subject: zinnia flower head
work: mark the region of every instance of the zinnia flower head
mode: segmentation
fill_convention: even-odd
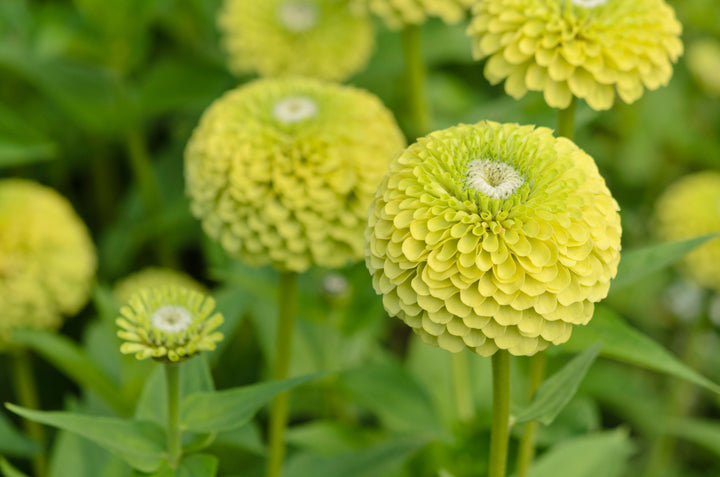
[[[405,147],[404,139],[392,115],[374,95],[354,88],[306,79],[261,79],[227,93],[205,112],[186,149],[185,175],[193,213],[202,220],[204,229],[209,236],[220,241],[225,250],[255,266],[270,263],[280,270],[304,272],[311,264],[328,267],[337,267],[362,258],[362,232],[365,226],[368,206],[391,157]]]
[[[119,327],[118,336],[125,341],[121,346],[121,353],[126,354],[134,354],[137,359],[152,358],[156,360],[168,362],[179,362],[189,358],[204,350],[214,350],[217,343],[223,339],[223,335],[216,330],[224,323],[222,315],[214,312],[215,300],[197,291],[178,287],[161,287],[163,288],[144,289],[133,295],[120,311],[121,315],[116,321]]]
[[[300,75],[329,80],[342,81],[363,68],[369,59],[374,43],[372,25],[368,16],[350,9],[345,0],[225,0],[218,19],[224,45],[228,53],[229,67],[235,74],[258,73],[263,76]]]
[[[664,239],[670,241],[682,240],[708,234],[720,232],[720,171],[705,171],[683,177],[669,187],[658,200],[656,207],[657,224],[659,235]],[[686,255],[682,262],[682,270],[688,277],[704,287],[720,292],[720,239],[713,239]]]
[[[119,303],[124,303],[128,302],[132,295],[144,289],[168,287],[179,287],[204,293],[208,290],[186,273],[168,268],[148,267],[122,279],[114,286],[113,295]]]
[[[387,311],[403,320],[427,342],[456,353],[466,348],[487,357],[502,348],[515,355],[531,355],[553,344],[568,341],[573,325],[585,324],[592,318],[594,303],[605,297],[619,261],[621,227],[617,204],[610,194],[593,160],[568,139],[554,137],[549,129],[485,121],[474,125],[463,125],[432,133],[409,147],[390,163],[390,170],[377,191],[366,233],[366,262]]]
[[[0,302],[2,309],[0,316],[0,349],[12,344],[11,331],[16,328],[56,329],[61,325],[63,316],[76,314],[87,300],[96,268],[96,254],[89,232],[68,201],[54,190],[31,181],[19,179],[2,179],[0,183]]]
[[[418,25],[423,23],[431,16],[440,18],[445,22],[449,24],[457,23],[464,18],[469,7],[473,5],[476,0],[353,0],[353,7],[368,10],[382,18],[390,28],[401,28],[407,25]]]
[[[705,91],[710,95],[715,96],[720,96],[720,42],[712,39],[705,39],[694,42],[689,48],[687,58],[689,69]]]
[[[476,3],[473,9],[474,16],[467,33],[473,37],[473,48],[476,59],[489,57],[483,72],[492,85],[505,81],[505,92],[519,100],[528,90],[543,92],[547,104],[556,108],[567,108],[573,96],[585,99],[590,107],[597,110],[609,109],[613,104],[616,92],[624,102],[631,103],[640,98],[645,88],[653,90],[668,83],[672,75],[672,65],[682,53],[683,47],[679,37],[682,29],[671,7],[662,0],[483,0]]]

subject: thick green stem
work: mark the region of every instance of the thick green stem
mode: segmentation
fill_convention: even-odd
[[[536,435],[539,423],[535,420],[526,424],[524,430],[520,443],[518,451],[516,477],[526,477],[535,454]],[[530,358],[529,365],[529,400],[531,400],[544,378],[546,366],[546,358],[543,351]]]
[[[164,366],[166,378],[168,406],[167,409],[167,434],[168,460],[171,467],[176,469],[182,454],[182,433],[179,424],[179,411],[181,394],[180,391],[180,367],[176,364],[168,364]]]
[[[279,298],[279,313],[273,378],[277,380],[285,379],[288,375],[291,352],[291,345],[297,302],[297,274],[290,272],[283,272],[280,277]],[[276,396],[272,403],[270,417],[268,459],[266,477],[277,477],[281,475],[285,452],[284,436],[288,418],[288,392]]]
[[[469,375],[467,355],[464,349],[462,352],[452,354],[452,371],[456,403],[456,407],[458,416],[461,421],[470,421],[474,416],[474,409],[471,389],[469,381]]]
[[[573,95],[570,105],[565,109],[559,111],[558,120],[557,135],[572,140],[574,133],[574,124],[575,114],[577,99]]]
[[[21,350],[14,353],[13,360],[13,383],[19,404],[30,409],[40,409],[40,404],[30,356],[27,352]],[[41,452],[36,455],[33,459],[33,468],[36,477],[45,477],[47,474],[47,462],[45,454],[45,434],[43,426],[38,423],[25,419],[23,423],[26,432],[30,437],[41,445]]]
[[[427,134],[430,129],[430,113],[426,93],[426,67],[422,55],[420,37],[420,28],[416,25],[407,25],[402,32],[402,38],[407,80],[407,93],[409,109],[413,120],[413,128],[412,135],[418,137]]]
[[[505,477],[506,473],[509,435],[510,386],[510,354],[505,350],[499,350],[492,357],[493,401],[493,408],[490,449],[489,468],[488,477]]]

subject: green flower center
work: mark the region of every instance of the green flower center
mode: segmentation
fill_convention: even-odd
[[[466,188],[469,187],[491,198],[498,199],[505,199],[511,196],[525,181],[523,177],[510,165],[485,159],[479,159],[471,162],[468,167],[465,184]]]
[[[284,3],[279,7],[278,15],[280,23],[289,31],[295,33],[301,33],[310,30],[317,24],[318,18],[318,9],[316,5],[306,1],[289,1]]]
[[[318,111],[317,103],[311,98],[304,96],[296,96],[283,99],[275,103],[273,110],[273,114],[276,119],[285,124],[289,124],[301,121],[307,119],[316,115]]]
[[[606,4],[609,0],[571,0],[571,1],[574,5],[586,8],[593,8],[597,6]]]
[[[187,309],[181,306],[173,305],[167,305],[159,308],[151,315],[150,320],[151,326],[162,332],[171,334],[185,331],[191,325],[193,320],[192,315]]]

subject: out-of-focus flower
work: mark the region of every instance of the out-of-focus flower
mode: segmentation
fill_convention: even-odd
[[[217,20],[223,35],[223,42],[228,54],[230,68],[235,74],[258,73],[263,76],[274,76],[287,74],[308,76],[328,80],[343,81],[366,65],[374,45],[374,38],[371,22],[368,15],[349,9],[346,0],[226,0]]]
[[[445,22],[451,24],[461,21],[469,9],[477,0],[351,0],[354,8],[367,10],[382,18],[389,27],[397,29],[407,25],[418,25],[424,23],[428,17],[439,17]]]
[[[145,289],[133,295],[120,311],[121,315],[116,321],[119,327],[118,336],[125,341],[121,346],[121,352],[125,354],[134,354],[137,359],[151,358],[167,362],[178,362],[189,358],[202,351],[214,350],[217,343],[223,339],[223,335],[216,330],[224,323],[222,315],[214,312],[215,304],[214,300],[197,291],[178,287],[163,287],[161,288]]]
[[[473,39],[474,55],[478,60],[489,57],[483,72],[492,85],[505,81],[505,92],[519,100],[528,90],[543,92],[547,104],[556,108],[567,108],[573,96],[585,99],[590,107],[597,110],[609,109],[613,104],[616,92],[624,102],[631,103],[640,98],[645,88],[653,90],[668,83],[672,75],[672,65],[682,53],[683,47],[679,37],[682,30],[673,10],[664,0],[481,0],[473,8],[473,19],[467,31]]]
[[[0,349],[12,343],[11,332],[16,328],[56,329],[61,325],[63,315],[76,314],[87,300],[96,268],[96,253],[88,231],[67,200],[52,189],[30,181],[18,179],[2,179],[0,183],[0,302],[2,309],[0,316]]]
[[[658,230],[661,237],[669,241],[676,241],[713,233],[720,233],[720,173],[715,171],[705,171],[683,177],[669,187],[658,200],[656,207]],[[703,286],[720,292],[720,239],[714,239],[691,252],[683,259],[682,270],[688,277]]]
[[[617,206],[591,158],[568,139],[553,137],[551,129],[487,122],[441,130],[419,140],[391,162],[390,170],[377,191],[366,233],[366,262],[387,311],[412,327],[427,342],[456,353],[466,348],[487,357],[502,348],[516,355],[532,355],[553,343],[558,344],[569,339],[573,325],[585,324],[592,318],[594,303],[605,297],[619,261],[621,227]]]
[[[720,42],[712,39],[705,39],[692,43],[689,47],[687,57],[688,65],[695,78],[709,95],[716,96],[720,96]]]
[[[405,147],[404,139],[392,115],[374,95],[358,89],[306,79],[262,79],[230,92],[217,101],[205,112],[186,149],[185,176],[194,214],[203,221],[203,228],[209,236],[218,240],[228,252],[254,265],[270,263],[280,270],[301,272],[313,265],[336,267],[362,258],[362,233],[365,226],[368,206],[392,156]]]
[[[206,288],[190,276],[183,272],[168,268],[149,267],[128,276],[116,283],[113,290],[113,295],[119,303],[127,303],[132,295],[144,289],[168,287],[175,287],[184,288],[197,291],[203,293],[207,292]]]

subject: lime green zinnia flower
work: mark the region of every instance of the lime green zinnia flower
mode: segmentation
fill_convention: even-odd
[[[86,302],[96,268],[96,254],[88,230],[66,199],[51,189],[30,181],[18,179],[2,179],[0,183],[0,301],[2,308],[0,315],[0,349],[11,344],[11,329],[25,327],[43,329],[56,329],[61,325],[63,315],[76,314]]]
[[[456,23],[464,18],[469,7],[473,5],[476,0],[353,0],[353,6],[363,8],[381,17],[390,28],[400,28],[406,25],[416,25],[424,23],[429,16],[439,17],[448,24]]]
[[[204,350],[214,350],[217,342],[223,340],[223,335],[216,331],[223,322],[222,314],[214,313],[215,301],[197,291],[176,287],[162,287],[164,288],[144,289],[131,297],[127,305],[122,307],[120,311],[122,316],[115,321],[120,328],[117,335],[126,342],[121,345],[121,352],[125,354],[135,354],[137,359],[151,358],[168,362],[177,362],[187,359]]]
[[[274,76],[286,74],[300,75],[330,80],[343,81],[366,65],[373,47],[374,39],[371,22],[367,15],[349,10],[346,0],[225,0],[218,19],[225,47],[228,52],[230,69],[237,74],[256,72],[264,76]]]
[[[473,7],[474,18],[467,31],[473,38],[473,48],[476,59],[489,58],[484,68],[485,76],[493,85],[505,80],[505,91],[516,99],[522,97],[529,90],[543,92],[546,101],[551,107],[566,108],[573,97],[584,98],[590,107],[597,110],[609,109],[614,101],[615,91],[626,104],[636,101],[646,88],[652,90],[668,83],[672,75],[672,65],[682,53],[683,47],[679,37],[682,29],[671,7],[662,0],[482,0]]]
[[[113,289],[113,293],[116,299],[120,303],[128,302],[132,295],[144,289],[168,287],[169,286],[189,289],[204,293],[207,291],[205,287],[188,275],[179,271],[167,268],[149,267],[130,275],[118,282]]]
[[[254,265],[271,263],[280,270],[304,272],[311,264],[330,267],[340,266],[362,258],[362,234],[372,196],[392,156],[404,147],[404,139],[391,114],[375,96],[357,89],[306,79],[260,80],[230,92],[214,103],[203,116],[186,149],[186,180],[194,214],[201,219],[207,235],[219,240],[227,251]]]
[[[516,355],[532,355],[552,343],[559,344],[569,339],[573,324],[587,324],[593,313],[593,303],[605,298],[619,261],[621,227],[617,204],[610,194],[592,159],[569,140],[554,137],[550,129],[486,122],[441,130],[421,139],[390,163],[390,170],[377,191],[366,233],[366,260],[376,291],[383,294],[385,309],[412,327],[425,341],[456,353],[466,348],[488,357],[500,348]]]
[[[689,68],[699,83],[708,94],[714,96],[720,96],[720,41],[709,39],[694,42],[689,48],[687,59]]]
[[[720,172],[712,171],[699,172],[682,178],[668,188],[659,199],[656,207],[657,221],[659,234],[668,241],[681,240],[703,235],[720,232]],[[687,276],[703,286],[720,292],[720,239],[714,239],[693,251],[684,258],[682,268]]]

